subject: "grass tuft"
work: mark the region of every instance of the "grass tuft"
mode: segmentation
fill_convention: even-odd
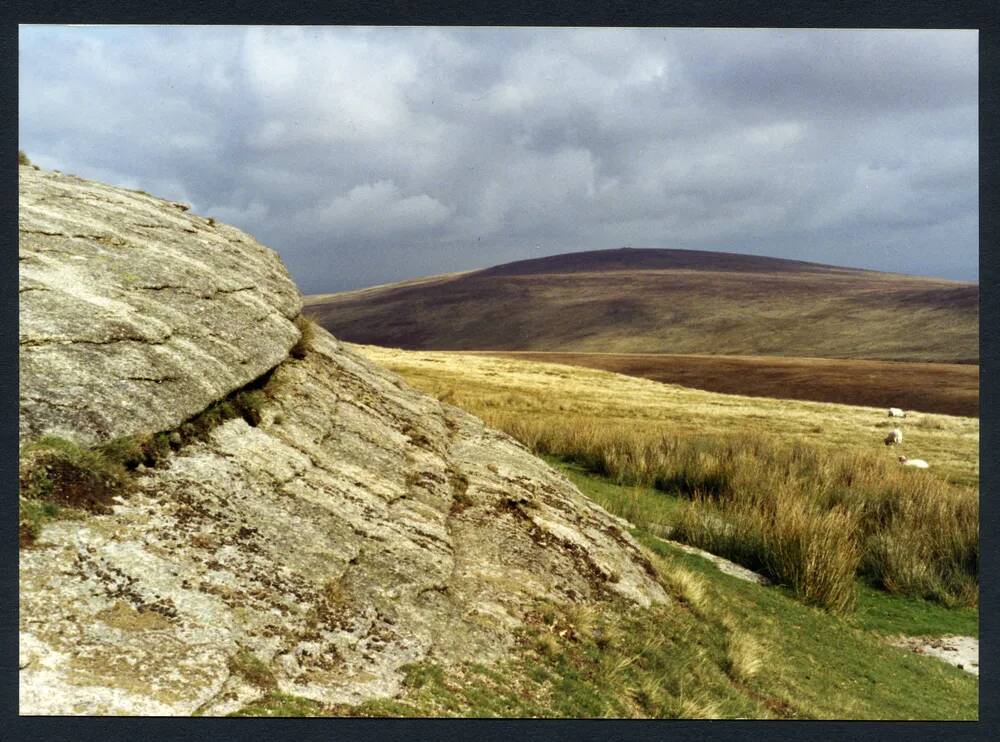
[[[692,608],[696,612],[703,613],[706,607],[706,593],[704,583],[698,576],[687,570],[677,567],[663,574],[664,582],[673,589],[677,596]]]
[[[129,481],[123,464],[100,451],[79,446],[71,441],[53,436],[45,436],[23,447],[19,459],[19,484],[20,496],[27,500],[45,501],[56,506],[63,506],[98,513],[110,512],[110,504],[113,498],[126,492],[129,486]]]
[[[289,352],[290,356],[295,359],[300,360],[304,358],[311,347],[315,336],[316,328],[316,324],[301,314],[295,318],[294,323],[300,333],[299,339],[293,346]]]
[[[724,667],[728,675],[738,682],[744,682],[755,676],[759,671],[763,664],[762,652],[756,640],[748,634],[735,632],[728,634]]]
[[[553,658],[559,654],[561,646],[557,637],[550,633],[541,633],[536,637],[535,644],[535,648],[538,653],[544,657]]]
[[[241,649],[229,658],[228,667],[231,673],[240,677],[249,683],[264,690],[273,690],[277,688],[277,682],[272,672],[268,666],[248,649]]]

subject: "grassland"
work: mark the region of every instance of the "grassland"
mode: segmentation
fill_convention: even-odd
[[[875,407],[899,407],[909,410],[972,417],[979,417],[979,366],[970,364],[917,363],[838,359],[701,355],[584,353],[523,351],[479,351],[484,354],[515,359],[588,367],[709,391],[750,396],[793,399]]]
[[[399,374],[416,387],[483,417],[498,418],[504,414],[524,421],[545,420],[555,416],[580,425],[622,426],[683,436],[724,436],[736,433],[766,433],[785,440],[802,442],[841,451],[860,451],[878,454],[891,462],[900,454],[927,459],[933,467],[925,474],[954,484],[977,486],[979,477],[979,420],[972,418],[926,413],[913,413],[903,421],[887,419],[885,409],[817,402],[720,394],[592,369],[449,352],[409,351],[373,346],[356,346],[357,351]],[[888,430],[901,424],[905,435],[902,447],[887,448],[880,443]]]
[[[397,371],[416,386],[467,409],[541,453],[568,458],[619,483],[645,486],[687,500],[680,513],[669,518],[675,537],[758,570],[791,587],[801,599],[840,612],[855,606],[857,575],[890,592],[930,598],[949,604],[976,605],[978,593],[978,420],[916,413],[905,422],[904,452],[933,461],[930,471],[912,471],[895,462],[896,451],[881,444],[884,429],[894,424],[881,409],[713,394],[594,370],[458,354],[397,351],[368,347],[361,349],[374,360]],[[633,508],[647,512],[619,513],[652,530],[668,519],[654,497]]]
[[[978,363],[978,286],[974,284],[824,266],[752,256],[668,250],[617,250],[577,253],[338,294],[307,297],[305,311],[333,334],[347,341],[416,349],[758,355],[964,363]]]

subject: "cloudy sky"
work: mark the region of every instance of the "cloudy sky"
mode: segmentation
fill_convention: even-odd
[[[331,291],[563,252],[623,246],[725,250],[978,281],[978,37],[975,31],[798,31],[794,30],[174,27],[20,27],[19,144],[37,164],[191,203],[195,212],[235,224],[278,251],[305,293]]]

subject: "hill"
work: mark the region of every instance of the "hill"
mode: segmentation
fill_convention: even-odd
[[[347,341],[413,349],[804,356],[810,357],[968,363],[978,362],[978,288],[976,284],[839,267],[757,256],[696,251],[624,248],[544,257],[495,267],[348,292],[307,297],[304,311],[327,329]]]

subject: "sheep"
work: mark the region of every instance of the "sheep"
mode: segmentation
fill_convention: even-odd
[[[925,460],[919,459],[909,459],[905,456],[900,455],[899,460],[900,463],[905,466],[910,466],[923,469],[929,468],[929,464]]]
[[[896,428],[889,432],[889,433],[884,440],[886,446],[901,444],[903,439],[902,429]]]
[[[891,418],[906,418],[906,413],[902,409],[894,407],[890,407],[888,410],[888,416]]]

